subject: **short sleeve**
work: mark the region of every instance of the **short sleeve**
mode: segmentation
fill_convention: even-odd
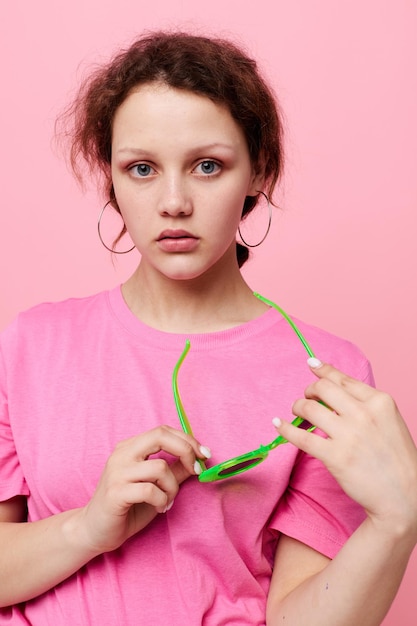
[[[366,515],[362,507],[345,494],[337,482],[328,471],[322,462],[305,453],[300,451],[292,472],[289,485],[270,521],[269,528],[280,532],[304,543],[330,558],[334,557],[346,541],[363,521]],[[374,379],[371,366],[366,359],[362,359],[360,366],[352,375],[369,385],[374,386]],[[321,431],[315,430],[316,436],[326,436]]]
[[[9,418],[9,412],[7,386],[7,370],[3,348],[4,333],[0,339],[0,501],[4,501],[18,495],[29,495],[29,491],[20,466],[15,446],[12,429]]]
[[[363,508],[346,495],[332,476],[321,462],[307,454],[300,452],[292,473],[290,483],[275,512],[270,522],[269,527],[304,543],[330,558],[334,557],[345,542],[366,517]]]

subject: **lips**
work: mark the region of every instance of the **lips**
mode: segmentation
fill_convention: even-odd
[[[178,229],[169,229],[162,231],[158,237],[158,241],[164,240],[167,239],[179,239],[186,238],[197,239],[192,234],[187,231]]]
[[[165,252],[190,252],[196,249],[199,243],[199,238],[195,236],[187,231],[180,229],[166,229],[160,233],[157,239],[157,243],[161,250]]]

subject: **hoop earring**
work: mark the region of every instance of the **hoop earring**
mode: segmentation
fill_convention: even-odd
[[[105,248],[112,253],[119,254],[126,254],[132,251],[135,247],[135,245],[132,246],[129,250],[123,251],[119,251],[111,248],[107,246],[102,237],[100,227],[101,229],[101,220],[105,210],[110,203],[111,205],[111,201],[108,201],[101,210],[99,216],[97,226],[98,230],[98,234],[100,241]]]
[[[240,226],[238,227],[238,231],[240,238],[245,245],[251,248],[257,247],[263,243],[269,233],[271,225],[272,219],[272,209],[271,204],[267,196],[264,192],[260,191],[259,193],[264,196],[265,200],[266,198],[269,214],[269,216],[267,228],[265,233],[261,240],[257,243],[255,244],[251,244],[245,241],[240,230]]]

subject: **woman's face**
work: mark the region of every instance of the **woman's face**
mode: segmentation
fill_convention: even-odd
[[[129,233],[142,257],[141,264],[172,279],[186,280],[199,277],[212,268],[236,267],[235,237],[246,195],[256,195],[262,184],[254,175],[244,134],[227,109],[196,93],[173,89],[160,83],[150,83],[139,87],[129,95],[116,112],[113,124],[112,149],[112,177],[117,201]]]

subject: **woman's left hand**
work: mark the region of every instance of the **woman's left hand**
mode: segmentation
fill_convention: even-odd
[[[349,496],[363,506],[368,515],[374,522],[394,531],[412,533],[417,541],[417,449],[405,423],[394,401],[390,396],[348,376],[331,366],[318,362],[318,366],[310,368],[319,379],[305,389],[305,398],[297,400],[293,406],[293,414],[304,418],[327,434],[327,438],[299,429],[284,421],[277,428],[280,434],[303,451],[321,460],[343,489]]]

